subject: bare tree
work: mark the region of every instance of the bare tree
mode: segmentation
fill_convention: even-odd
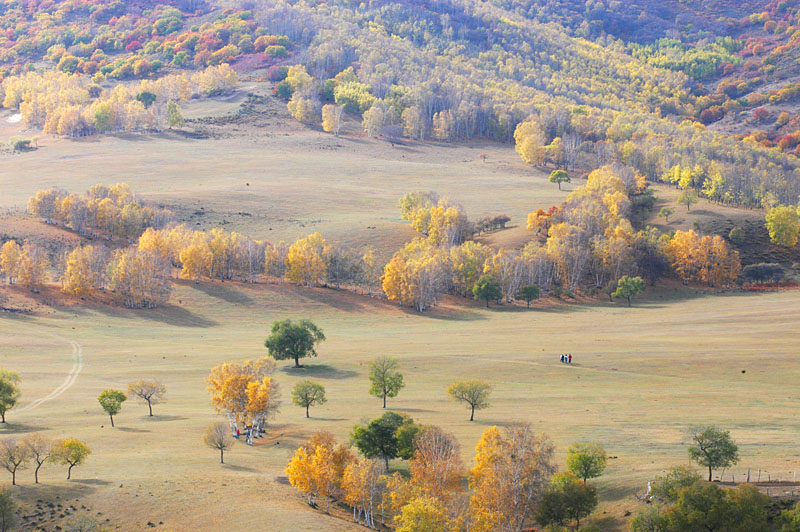
[[[234,443],[234,441],[229,428],[225,423],[218,422],[209,425],[204,436],[204,443],[210,448],[220,451],[220,463],[224,465],[224,452],[232,447]]]
[[[136,397],[141,401],[146,403],[149,409],[149,416],[153,417],[152,405],[163,403],[166,399],[166,388],[159,380],[140,380],[128,384],[128,395]]]
[[[22,444],[27,448],[30,457],[35,464],[35,469],[34,473],[35,477],[35,483],[38,484],[38,473],[43,464],[49,459],[52,447],[52,441],[38,433],[34,433],[27,436],[22,440]]]
[[[12,474],[12,485],[15,485],[16,470],[23,468],[30,457],[27,448],[19,443],[16,439],[10,438],[0,440],[0,464],[8,471]]]

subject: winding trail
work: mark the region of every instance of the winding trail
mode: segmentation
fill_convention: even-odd
[[[73,362],[72,367],[64,381],[56,388],[44,397],[39,398],[24,406],[15,410],[16,414],[31,410],[50,400],[57,398],[72,386],[76,381],[83,367],[83,352],[81,344],[51,333],[44,332],[43,334],[70,344],[72,348],[72,356]]]

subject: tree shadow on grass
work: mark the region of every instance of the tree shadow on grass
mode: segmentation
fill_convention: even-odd
[[[387,408],[387,410],[395,410],[399,412],[422,413],[427,413],[436,412],[435,410],[418,408],[399,408],[395,409],[391,408]]]
[[[337,290],[333,288],[309,288],[311,289],[298,290],[294,293],[299,297],[311,302],[324,305],[344,312],[354,313],[363,311],[366,307],[366,302],[363,298],[344,290]]]
[[[485,320],[488,319],[485,315],[467,310],[459,310],[437,307],[428,309],[421,313],[410,307],[400,307],[405,314],[417,317],[437,320],[452,321],[464,321],[464,322]]]
[[[227,464],[222,464],[222,467],[227,470],[235,471],[240,472],[259,473],[260,471],[256,469],[251,467],[234,465],[225,463]]]
[[[103,486],[111,484],[111,481],[99,479],[74,479],[70,481],[73,483],[89,486]]]
[[[603,501],[619,501],[632,498],[635,494],[635,491],[629,486],[602,486],[599,491],[600,496]]]
[[[34,500],[51,501],[55,502],[57,496],[61,502],[86,496],[96,491],[94,486],[106,484],[109,482],[93,479],[82,480],[78,479],[67,481],[69,485],[64,485],[66,473],[61,477],[60,470],[57,476],[49,476],[53,471],[47,471],[43,468],[39,476],[40,480],[39,484],[27,483],[18,483],[14,490],[16,500],[29,501],[32,505]],[[57,480],[58,484],[54,485],[50,483]],[[74,469],[73,474],[77,473]]]
[[[37,432],[47,430],[47,427],[40,426],[28,425],[21,423],[15,423],[10,421],[4,424],[0,424],[0,435],[23,434]]]
[[[131,433],[149,433],[153,431],[151,431],[146,429],[142,429],[130,427],[114,427],[119,431]]]
[[[187,417],[171,415],[162,415],[154,414],[152,417],[148,415],[143,416],[139,419],[154,422],[159,422],[180,421],[187,420]]]
[[[216,326],[218,322],[194,313],[181,306],[170,304],[153,309],[131,309],[99,307],[97,310],[101,313],[111,317],[120,318],[140,318],[173,326],[205,328]]]
[[[325,364],[314,364],[296,368],[293,366],[285,366],[280,370],[288,375],[299,377],[313,377],[323,379],[342,379],[353,378],[359,374],[351,370],[344,370]]]
[[[202,292],[209,296],[222,300],[229,303],[246,305],[253,302],[251,298],[241,291],[236,289],[234,283],[210,282],[203,282],[201,283],[192,283],[191,285],[193,288]]]

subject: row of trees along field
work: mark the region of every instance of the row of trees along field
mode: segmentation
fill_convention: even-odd
[[[143,80],[134,85],[117,84],[107,89],[89,80],[87,76],[71,75],[55,71],[40,73],[33,71],[5,78],[0,85],[0,100],[2,107],[19,111],[28,126],[42,128],[44,132],[72,137],[123,131],[157,131],[181,125],[183,118],[178,103],[195,97],[222,94],[233,90],[237,84],[237,75],[227,63],[191,74],[174,74],[151,80]]]
[[[138,238],[133,246],[112,251],[101,245],[80,245],[64,256],[61,279],[64,291],[81,296],[108,287],[130,307],[154,307],[168,300],[171,274],[198,282],[203,279],[238,280],[254,284],[264,275],[308,286],[359,287],[370,294],[380,287],[389,299],[424,311],[446,293],[492,300],[536,299],[542,291],[558,295],[578,291],[617,293],[619,279],[643,277],[652,285],[659,278],[672,272],[684,281],[727,286],[738,279],[741,268],[738,255],[721,236],[702,236],[692,231],[662,235],[652,228],[635,231],[629,219],[633,207],[653,203],[642,176],[625,166],[605,166],[591,173],[585,185],[573,191],[562,205],[529,213],[527,227],[536,234],[521,250],[494,249],[471,239],[478,230],[505,223],[507,216],[486,217],[477,224],[469,220],[462,207],[432,193],[410,193],[400,200],[401,215],[422,235],[405,245],[384,266],[370,247],[360,252],[328,242],[317,232],[289,244],[256,241],[238,233],[221,230],[196,231],[177,224],[157,229],[170,221],[171,213],[139,206],[127,185],[95,186],[83,197],[53,190],[39,191],[29,204],[31,212],[80,231],[111,237]],[[46,282],[47,259],[35,244],[8,241],[0,252],[0,267],[11,283],[16,280],[36,289]]]

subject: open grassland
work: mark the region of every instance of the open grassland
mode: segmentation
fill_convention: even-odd
[[[480,433],[487,427],[521,420],[552,436],[561,463],[569,442],[598,439],[615,458],[599,482],[603,503],[598,515],[609,529],[622,525],[624,511],[636,509],[633,493],[669,465],[687,462],[685,428],[694,423],[717,423],[730,429],[741,446],[742,460],[733,473],[762,469],[787,480],[798,467],[796,382],[800,376],[795,360],[800,337],[795,318],[800,307],[796,291],[751,295],[737,293],[671,298],[665,291],[631,309],[620,306],[567,304],[540,310],[442,307],[422,316],[370,298],[322,289],[303,289],[280,285],[199,284],[180,283],[172,299],[176,305],[154,311],[131,312],[103,306],[54,308],[37,316],[5,315],[0,318],[0,365],[21,371],[24,395],[21,408],[63,384],[75,362],[74,341],[81,349],[82,369],[75,383],[56,398],[10,416],[11,423],[2,433],[19,435],[38,429],[52,436],[74,435],[88,442],[94,452],[87,464],[75,471],[75,481],[64,482],[62,468],[46,467],[40,489],[23,472],[17,493],[29,501],[55,494],[86,506],[127,530],[144,530],[149,520],[160,530],[218,530],[221,522],[230,530],[351,530],[349,523],[309,510],[295,491],[278,480],[294,448],[313,431],[324,428],[345,441],[354,422],[381,414],[380,401],[368,395],[367,365],[382,353],[400,358],[408,386],[388,405],[424,423],[437,424],[458,435],[465,461],[470,460]],[[329,336],[306,370],[291,370],[282,362],[278,374],[285,403],[266,436],[252,448],[238,442],[223,467],[201,441],[203,429],[214,417],[203,382],[210,368],[220,362],[264,356],[262,342],[272,321],[286,317],[311,317]],[[113,430],[95,398],[106,387],[124,388],[128,381],[150,377],[160,378],[168,387],[169,401],[156,407],[156,418],[147,418],[145,406],[127,402]],[[448,400],[444,390],[451,380],[482,377],[494,384],[493,405],[468,423],[468,411]],[[329,403],[312,409],[312,420],[287,400],[292,384],[303,377],[320,381],[328,389]],[[557,362],[561,352],[573,353],[573,367]]]

